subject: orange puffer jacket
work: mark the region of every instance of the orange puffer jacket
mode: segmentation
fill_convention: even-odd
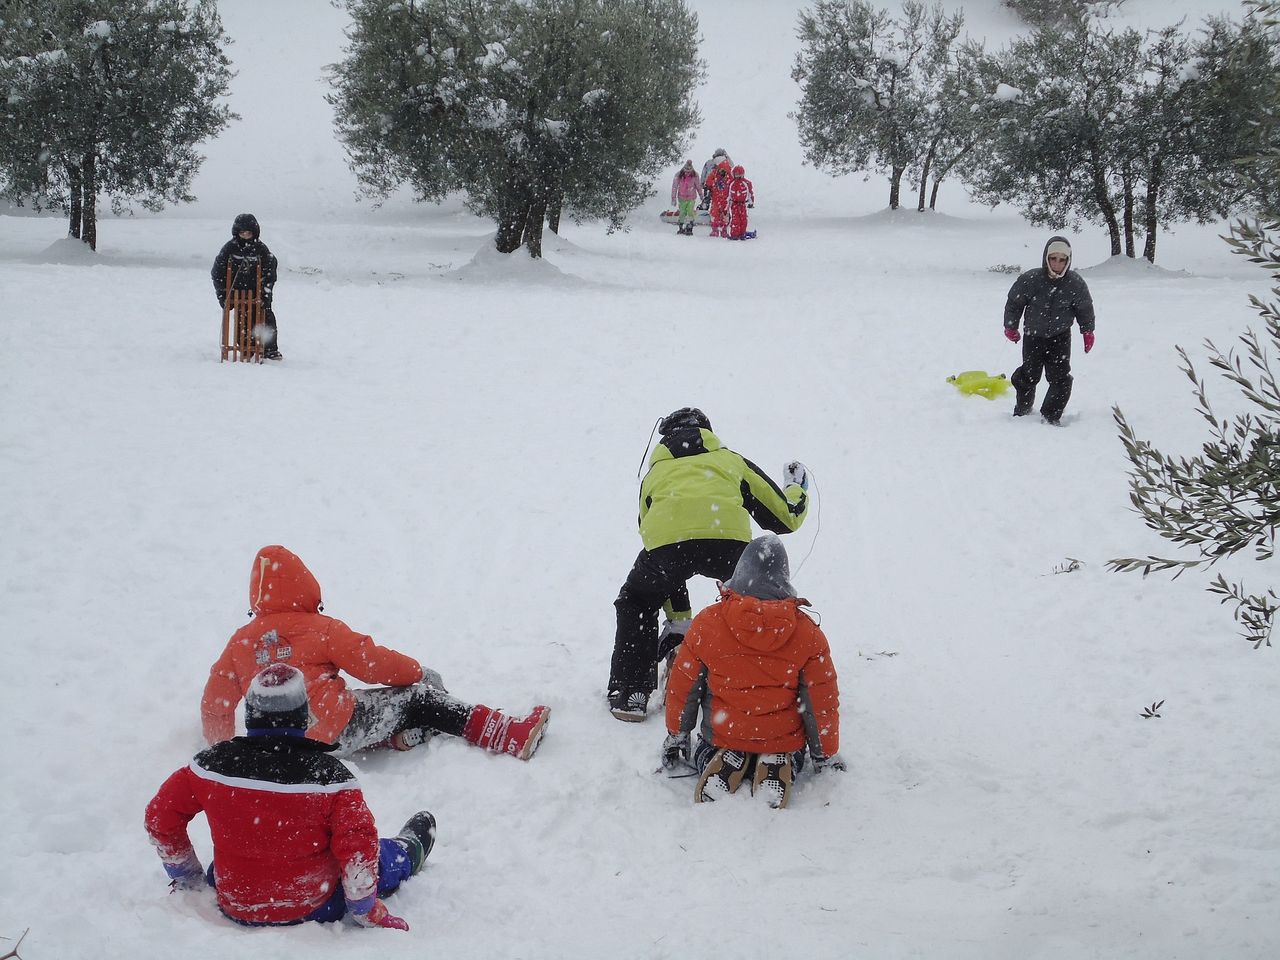
[[[700,707],[703,715],[702,736],[716,746],[754,753],[797,751],[807,743],[814,752],[830,757],[839,750],[839,695],[837,678],[827,639],[818,626],[800,610],[803,599],[762,600],[723,589],[720,601],[697,614],[677,654],[668,682],[665,719],[669,732],[692,731]]]
[[[413,658],[376,644],[370,637],[356,633],[339,620],[320,614],[321,594],[317,580],[298,557],[284,547],[276,545],[261,548],[255,559],[249,584],[250,608],[256,616],[232,636],[219,659],[212,665],[201,704],[204,737],[210,745],[235,736],[235,712],[254,675],[272,662],[285,662],[299,669],[305,678],[313,722],[306,735],[332,744],[350,720],[355,702],[339,670],[372,685],[407,686],[423,679],[422,666]]]

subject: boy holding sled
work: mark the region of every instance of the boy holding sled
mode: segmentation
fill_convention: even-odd
[[[439,733],[450,734],[495,753],[503,753],[527,760],[536,751],[549,717],[549,707],[538,705],[525,717],[515,717],[482,705],[471,705],[447,693],[438,675],[403,653],[380,646],[338,620],[321,614],[321,593],[317,580],[298,557],[278,544],[262,548],[255,557],[249,584],[250,609],[254,619],[234,633],[210,671],[200,709],[206,742],[213,745],[235,735],[235,709],[257,672],[270,663],[284,662],[303,671],[311,705],[308,736],[334,745],[341,755],[383,745],[406,751]],[[341,676],[342,671],[364,682],[386,686],[350,690]]]
[[[789,563],[780,538],[768,533],[752,541],[742,553],[730,578],[722,584],[720,600],[696,616],[676,654],[668,681],[666,715],[668,734],[663,747],[662,765],[670,770],[688,764],[701,772],[694,794],[695,802],[713,801],[736,791],[745,780],[775,808],[786,807],[795,775],[804,768],[806,746],[815,771],[846,769],[839,756],[839,695],[837,677],[826,636],[805,611],[808,601],[797,597],[789,578]],[[702,720],[697,748],[691,751],[690,736],[701,711]]]
[[[330,755],[334,747],[305,737],[309,704],[302,672],[286,664],[274,662],[251,680],[246,697],[246,736],[224,741],[202,752],[168,778],[146,808],[145,826],[175,890],[215,886],[219,910],[234,922],[251,926],[290,925],[306,921],[333,922],[348,914],[360,926],[409,930],[407,922],[389,913],[382,900],[420,870],[435,841],[435,818],[426,810],[412,816],[394,839],[380,839],[356,778],[346,766]],[[214,860],[207,875],[188,837],[187,824],[202,810],[209,821]]]
[[[212,280],[219,306],[224,308],[228,295],[228,268],[230,268],[230,289],[255,291],[260,267],[262,286],[260,292],[266,333],[263,357],[269,360],[282,360],[284,356],[279,352],[277,322],[272,306],[273,289],[277,280],[278,266],[277,259],[260,238],[260,226],[254,215],[245,213],[237,216],[233,222],[232,239],[223,246],[215,259],[211,273]]]
[[[808,513],[807,472],[797,461],[786,465],[782,490],[752,462],[723,446],[701,409],[684,407],[668,415],[658,424],[659,439],[640,489],[639,526],[643,546],[615,601],[616,629],[608,689],[609,708],[615,718],[633,723],[645,720],[649,695],[657,687],[657,664],[678,644],[691,616],[685,581],[695,575],[727,579],[751,537],[752,520],[768,530],[783,534],[799,529]],[[665,603],[669,620],[667,634],[659,636],[658,613]]]

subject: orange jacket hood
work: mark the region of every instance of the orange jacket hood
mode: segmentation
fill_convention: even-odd
[[[722,595],[722,611],[725,623],[736,640],[744,646],[759,652],[770,652],[778,650],[788,642],[796,630],[799,603],[806,602],[795,598],[775,600],[764,600],[754,597],[741,595],[725,588]]]
[[[281,545],[270,545],[259,550],[251,571],[249,590],[250,608],[255,615],[274,613],[299,612],[315,613],[319,611],[322,602],[320,586],[314,576],[299,557]]]

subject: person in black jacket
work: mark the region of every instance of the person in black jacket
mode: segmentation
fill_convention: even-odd
[[[1070,268],[1072,249],[1066,237],[1054,236],[1046,243],[1040,267],[1021,274],[1010,289],[1004,313],[1004,331],[1006,338],[1015,344],[1022,340],[1022,362],[1010,379],[1017,393],[1013,416],[1025,416],[1034,406],[1036,389],[1043,372],[1050,385],[1040,411],[1045,422],[1058,425],[1071,393],[1073,378],[1070,373],[1071,327],[1075,322],[1081,330],[1085,354],[1094,346],[1095,315],[1091,295],[1083,278]],[[1025,318],[1024,336],[1019,333],[1019,321]]]
[[[278,344],[277,322],[272,306],[273,289],[277,279],[277,259],[260,238],[260,227],[255,215],[244,213],[235,218],[232,230],[232,239],[223,246],[215,259],[211,273],[214,288],[220,307],[224,306],[227,296],[227,269],[231,266],[231,288],[237,290],[254,290],[257,279],[257,267],[262,266],[262,303],[265,323],[267,330],[264,345],[264,358],[271,360],[283,360]]]

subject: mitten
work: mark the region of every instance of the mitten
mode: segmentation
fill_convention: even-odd
[[[826,770],[832,770],[842,772],[847,772],[847,765],[838,754],[828,757],[818,754],[811,754],[814,765],[815,773],[820,773]]]
[[[747,203],[747,207],[749,208],[753,208],[754,206],[754,202],[752,201]]]
[[[1093,331],[1087,331],[1082,334],[1085,354],[1089,353],[1093,347],[1095,342],[1095,335]]]
[[[1021,333],[1015,328],[1004,327],[1004,336],[1011,342],[1016,344],[1021,340]]]
[[[807,491],[808,483],[807,471],[803,464],[797,461],[793,461],[785,464],[783,473],[784,479],[784,486],[795,484]]]
[[[358,913],[353,910],[351,914],[354,921],[362,927],[379,927],[409,931],[409,926],[406,921],[391,914],[381,900],[373,898],[373,906],[365,912]]]
[[[164,862],[164,868],[169,877],[171,891],[200,889],[206,885],[204,870],[193,849],[181,862]]]
[[[672,769],[688,764],[690,753],[690,735],[687,731],[667,735],[662,748],[662,766],[667,769]]]
[[[226,301],[226,296],[225,292],[216,293],[216,297],[220,307],[225,307]]]

